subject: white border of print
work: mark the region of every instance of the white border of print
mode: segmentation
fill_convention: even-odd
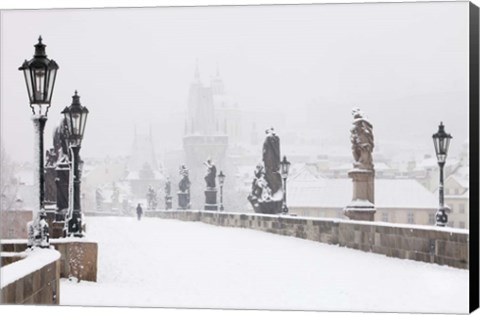
[[[43,0],[39,1],[25,0],[0,0],[0,9],[39,9],[62,8],[95,8],[118,7],[147,7],[170,6],[194,6],[229,5],[258,5],[281,4],[302,4],[325,3],[350,3],[403,2],[433,2],[428,0],[409,0],[405,1],[385,0],[351,0],[347,1],[335,0],[326,0],[322,1],[314,0],[305,1],[297,0],[135,0],[69,0],[68,2],[63,0]],[[251,311],[182,309],[137,308],[101,307],[70,307],[66,306],[56,307],[6,305],[0,305],[0,313],[12,314],[16,311],[20,311],[38,315],[47,314],[51,315],[64,314],[74,315],[79,314],[83,315],[85,311],[98,311],[106,315],[114,314],[116,315],[135,314],[146,315],[144,314],[191,315],[217,315],[258,315],[264,314],[273,315],[306,315],[306,312],[294,311]],[[366,315],[370,313],[318,312],[314,312],[315,314],[324,315],[346,315],[361,314]],[[480,7],[480,0],[471,0],[474,4]],[[446,2],[450,0],[433,0],[436,2]],[[480,315],[480,309],[471,314]],[[384,314],[401,315],[396,313],[382,313]]]

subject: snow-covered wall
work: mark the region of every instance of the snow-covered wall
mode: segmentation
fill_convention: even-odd
[[[60,254],[60,259],[59,272],[61,278],[67,278],[74,277],[80,280],[95,282],[98,280],[97,279],[98,244],[85,238],[80,238],[68,237],[70,238],[50,239],[50,245],[54,247]],[[27,248],[27,241],[24,239],[5,239],[0,241],[0,252],[6,252],[19,253],[24,252]]]
[[[52,249],[44,249],[36,248],[35,250],[25,252],[25,258],[10,264],[1,268],[1,304],[59,304],[59,283],[60,253]]]
[[[271,215],[236,213],[227,213],[207,211],[183,211],[179,210],[169,211],[146,211],[146,216],[189,221],[198,221],[219,226],[248,228],[278,234],[306,239],[334,245],[338,245],[393,257],[451,266],[457,268],[468,269],[469,237],[468,231],[461,229],[445,228],[430,226],[385,223],[380,222],[353,221],[337,219],[326,219],[306,217],[300,217],[285,215]]]

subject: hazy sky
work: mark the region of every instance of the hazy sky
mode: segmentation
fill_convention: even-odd
[[[359,107],[368,115],[373,125],[377,143],[409,143],[413,150],[421,148],[433,149],[431,137],[441,120],[453,137],[452,147],[455,151],[468,137],[468,2],[447,3],[351,4],[277,6],[110,9],[1,11],[1,127],[2,143],[13,158],[29,160],[33,157],[33,130],[24,79],[18,68],[24,60],[32,57],[38,36],[42,35],[49,56],[60,65],[45,135],[46,149],[51,146],[51,135],[60,118],[60,111],[71,103],[71,97],[77,88],[83,105],[90,109],[82,151],[83,157],[127,154],[131,147],[134,125],[146,131],[151,124],[160,148],[165,137],[177,137],[168,133],[169,123],[185,111],[189,87],[197,59],[203,81],[207,83],[218,67],[227,87],[227,92],[239,102],[240,108],[284,112],[292,128],[309,117],[317,119],[320,126],[319,136],[345,141],[348,148],[352,107]],[[307,104],[319,104],[315,110],[307,112]]]

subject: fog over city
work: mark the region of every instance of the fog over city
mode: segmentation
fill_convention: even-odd
[[[468,7],[455,2],[398,4],[214,7],[3,11],[1,18],[1,130],[2,142],[9,156],[18,161],[31,161],[33,152],[33,130],[24,79],[18,68],[24,60],[32,57],[39,34],[43,37],[48,57],[60,64],[45,134],[45,149],[51,147],[52,133],[60,119],[62,109],[70,104],[76,89],[82,104],[90,110],[81,152],[83,158],[130,155],[135,131],[145,134],[152,132],[158,154],[182,148],[189,89],[197,69],[202,83],[208,86],[212,78],[219,76],[225,85],[225,92],[239,111],[258,117],[258,137],[263,138],[265,128],[274,127],[281,139],[287,134],[303,134],[318,140],[318,155],[331,153],[336,148],[348,154],[350,149],[349,133],[352,107],[360,107],[373,123],[376,148],[388,155],[401,155],[407,158],[434,152],[431,138],[441,120],[453,137],[450,154],[457,155],[468,136],[468,21],[462,19]],[[281,154],[289,152],[288,141],[283,141]],[[229,145],[235,145],[230,138]]]

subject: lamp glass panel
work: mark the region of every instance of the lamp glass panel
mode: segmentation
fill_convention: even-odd
[[[439,153],[441,154],[445,154],[446,151],[445,150],[446,143],[445,138],[440,138],[439,141]]]
[[[24,68],[26,69],[23,69],[25,80],[27,87],[28,95],[31,103],[33,101],[32,94],[33,89],[32,88],[32,78],[31,73],[29,68]]]
[[[45,102],[46,96],[45,82],[46,78],[46,73],[45,68],[33,68],[34,84],[34,102],[42,103]]]
[[[72,120],[72,133],[74,136],[78,136],[80,133],[80,123],[81,117],[80,113],[76,112],[74,112],[71,114]]]
[[[48,87],[47,96],[47,102],[50,103],[53,94],[53,90],[55,83],[57,69],[50,69],[48,72],[47,89]]]
[[[445,146],[445,154],[448,154],[449,147],[450,141],[450,137],[447,137],[445,143],[446,141]]]
[[[83,137],[85,130],[86,123],[88,114],[88,112],[83,112],[82,115],[81,131],[80,136]]]

